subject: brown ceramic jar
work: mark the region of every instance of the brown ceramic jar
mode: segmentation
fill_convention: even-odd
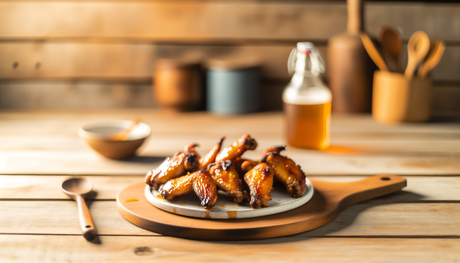
[[[199,61],[195,59],[175,58],[161,58],[156,61],[153,79],[153,94],[155,100],[162,110],[173,112],[179,112],[195,110],[203,103],[203,92],[201,84],[201,71]]]

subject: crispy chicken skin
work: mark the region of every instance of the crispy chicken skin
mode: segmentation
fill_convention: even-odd
[[[242,180],[241,180],[237,171],[235,167],[232,163],[233,162],[228,160],[226,161],[221,161],[217,163],[213,163],[208,166],[208,170],[212,176],[218,188],[224,191],[232,197],[234,198],[234,203],[242,203],[244,199],[245,193],[247,196],[247,192],[243,192],[242,184]]]
[[[214,163],[219,152],[222,146],[222,144],[225,138],[225,136],[221,138],[217,143],[204,157],[200,159],[200,169],[205,169],[207,168],[209,164]]]
[[[194,143],[187,145],[184,147],[184,151],[183,151],[185,154],[194,153],[198,160],[202,159],[201,158],[199,154],[196,150],[195,148],[200,146],[198,145],[200,144]]]
[[[247,159],[242,158],[240,157],[236,157],[232,162],[241,178],[243,177],[246,172],[247,172],[259,163],[258,161],[254,161]]]
[[[217,154],[218,154],[222,146],[222,144],[225,138],[225,136],[224,135],[217,143],[202,159],[194,147],[196,147],[200,146],[197,144],[191,144],[184,147],[184,153],[194,153],[197,157],[199,161],[199,165],[198,169],[207,169],[208,165],[215,162]]]
[[[272,151],[274,152],[269,152],[262,156],[261,163],[267,163],[275,172],[275,177],[279,180],[284,183],[287,191],[292,197],[301,197],[306,188],[305,178],[306,177],[299,165],[298,165],[288,157],[280,155],[280,152]]]
[[[152,187],[156,189],[161,185],[165,183],[169,180],[183,175],[188,171],[194,170],[198,168],[199,164],[195,154],[191,153],[187,154],[181,153],[177,153],[172,157],[168,157],[160,166],[153,170],[148,172],[145,179],[146,183]]]
[[[280,152],[285,150],[286,146],[282,145],[284,146],[273,146],[266,149],[262,155],[262,156],[266,155],[271,152],[274,152],[279,154]]]
[[[273,198],[270,194],[273,187],[273,183],[274,173],[273,169],[269,167],[266,163],[260,163],[245,174],[244,179],[249,187],[250,191],[250,205],[254,208],[261,207],[265,207],[269,206],[269,201]]]
[[[254,150],[257,146],[257,142],[247,134],[245,134],[239,139],[231,145],[225,148],[219,153],[217,154],[216,161],[217,162],[224,160],[233,160],[237,157],[241,156],[246,150]]]
[[[201,202],[201,205],[208,209],[210,209],[216,203],[217,199],[217,189],[213,179],[211,175],[208,171],[204,170],[198,170],[198,171],[185,175],[181,177],[170,180],[160,187],[159,190],[160,194],[167,200],[172,200],[176,196],[183,195],[189,193],[193,190],[199,198]]]

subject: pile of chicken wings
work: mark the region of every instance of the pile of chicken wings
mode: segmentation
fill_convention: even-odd
[[[148,185],[157,189],[166,200],[171,200],[176,196],[183,195],[194,191],[201,201],[201,205],[208,209],[212,208],[218,199],[217,190],[222,190],[232,197],[235,203],[248,203],[254,208],[267,207],[272,197],[270,193],[273,188],[274,178],[282,182],[291,197],[301,197],[306,188],[305,175],[299,166],[289,158],[280,154],[285,148],[285,146],[271,147],[266,150],[258,161],[249,160],[241,157],[246,150],[255,150],[258,142],[246,134],[229,146],[221,150],[224,137],[202,158],[196,150],[197,144],[192,144],[185,146],[184,150],[167,159],[158,167],[147,173],[145,180]]]

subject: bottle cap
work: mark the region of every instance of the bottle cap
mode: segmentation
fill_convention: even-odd
[[[303,52],[312,50],[314,48],[314,44],[311,42],[298,42],[297,45],[297,50]]]

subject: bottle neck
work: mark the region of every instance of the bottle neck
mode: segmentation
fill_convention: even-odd
[[[320,77],[321,76],[309,77],[302,75],[304,74],[298,73],[296,72],[293,76],[292,78],[289,86],[293,87],[294,88],[308,88],[321,87],[325,87],[325,85]]]
[[[300,79],[302,78],[304,82],[316,82],[321,81],[319,76],[321,71],[321,63],[317,55],[313,54],[311,50],[303,51],[299,50],[296,55],[296,60],[294,68],[294,74],[293,79]]]

